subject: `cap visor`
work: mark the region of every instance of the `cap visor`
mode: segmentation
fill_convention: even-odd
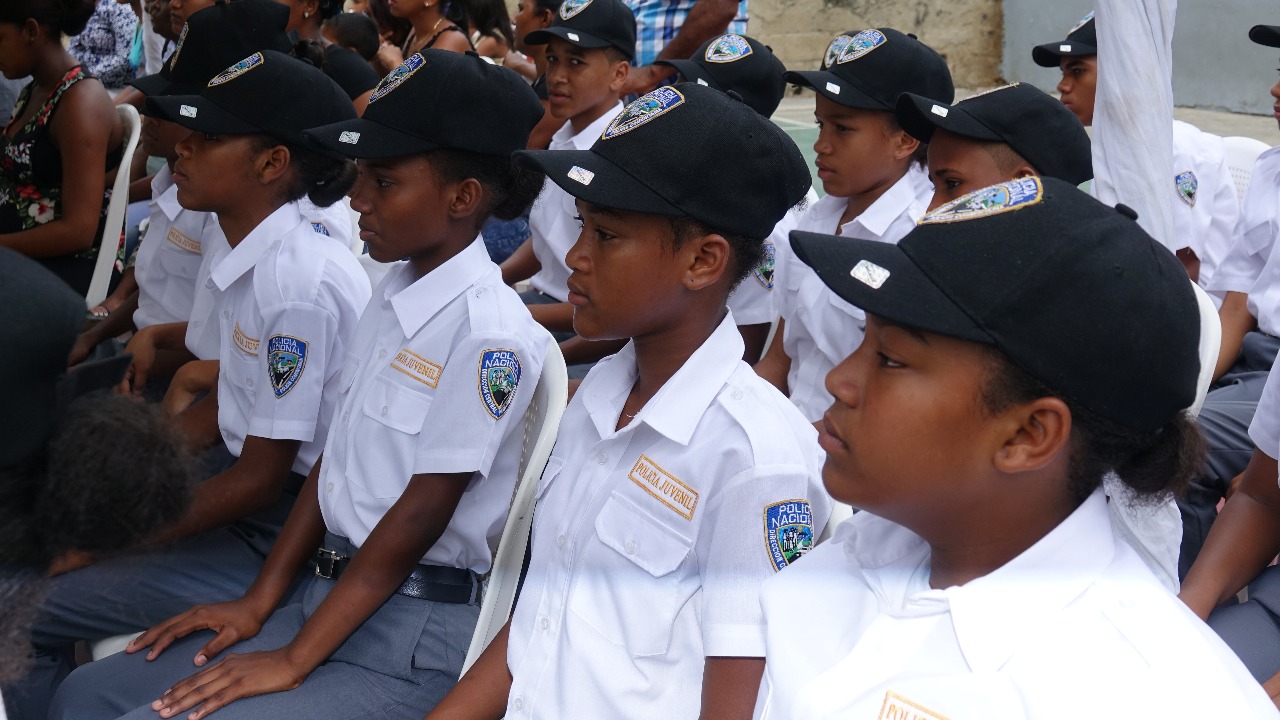
[[[141,92],[147,96],[155,96],[164,94],[170,86],[170,81],[160,73],[152,73],[154,74],[139,77],[129,81],[128,84]]]
[[[705,85],[719,89],[713,78],[702,65],[692,60],[685,59],[681,60],[657,60],[652,64],[673,67],[687,81]]]
[[[1257,25],[1250,29],[1248,36],[1251,41],[1258,44],[1270,47],[1280,47],[1280,26]]]
[[[841,298],[868,313],[902,325],[933,333],[986,344],[995,342],[926,277],[897,244],[799,231],[790,233],[792,247],[797,257],[815,270],[821,280]]]
[[[1034,47],[1032,51],[1033,61],[1038,65],[1051,68],[1059,66],[1062,57],[1077,57],[1097,55],[1097,48],[1074,41],[1063,40],[1055,43],[1050,43]],[[1062,46],[1071,46],[1071,51],[1061,51]]]
[[[357,118],[304,131],[304,136],[319,146],[348,158],[371,159],[406,156],[429,151],[442,146],[437,143],[403,132],[364,118]]]
[[[665,216],[682,216],[686,214],[634,178],[619,166],[590,150],[561,150],[557,151],[518,151],[514,156],[518,161],[539,169],[550,179],[572,196],[597,206],[631,212]]]
[[[189,129],[200,132],[239,134],[246,134],[262,132],[260,128],[228,112],[206,98],[196,95],[170,95],[172,96],[148,97],[146,107],[149,113],[162,119],[169,120]]]
[[[1004,142],[1004,138],[992,131],[958,105],[947,105],[910,93],[905,93],[898,98],[895,114],[900,125],[909,135],[925,143],[929,143],[936,129],[942,129],[957,135],[975,140]]]
[[[525,36],[524,43],[531,45],[548,44],[553,37],[564,40],[575,46],[592,49],[610,47],[612,43],[581,31],[562,26],[553,26],[531,32]]]
[[[895,109],[875,99],[833,73],[826,71],[788,71],[784,77],[787,83],[811,88],[833,102],[848,107],[863,109],[892,111]]]

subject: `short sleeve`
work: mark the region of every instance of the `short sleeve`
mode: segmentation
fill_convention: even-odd
[[[716,495],[701,529],[697,550],[702,571],[702,626],[705,654],[713,656],[763,657],[765,648],[765,623],[758,596],[760,584],[810,550],[815,540],[813,503],[806,469],[800,465],[761,465],[744,471],[727,483]]]
[[[264,325],[258,359],[260,382],[256,383],[256,391],[248,434],[264,438],[312,441],[317,426],[326,382],[330,373],[340,370],[341,358],[336,361],[331,357],[336,346],[337,318],[324,308],[314,304],[293,302],[263,310]]]
[[[1280,378],[1279,374],[1280,362],[1271,369],[1248,430],[1250,437],[1257,448],[1273,459],[1280,458]]]
[[[413,468],[414,474],[476,472],[487,475],[497,451],[511,424],[521,422],[538,380],[542,357],[534,357],[527,342],[513,335],[482,333],[468,336],[458,344],[446,363],[423,426]]]

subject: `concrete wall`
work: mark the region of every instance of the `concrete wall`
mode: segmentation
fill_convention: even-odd
[[[1273,101],[1267,92],[1276,80],[1277,60],[1280,50],[1256,45],[1247,40],[1247,31],[1254,23],[1280,24],[1280,9],[1259,0],[1183,0],[1179,4],[1175,30],[1173,86],[1175,105],[1265,114],[1270,114]],[[1044,0],[1004,0],[1004,32],[1001,74],[1010,81],[1029,82],[1051,92],[1060,78],[1059,72],[1038,67],[1030,59],[1031,46],[1062,39],[1070,28],[1094,6],[1091,0],[1061,0],[1051,3]]]
[[[827,45],[834,36],[843,31],[886,26],[914,34],[947,58],[957,87],[979,87],[999,84],[1002,29],[1001,0],[750,0],[748,32],[770,46],[789,69],[817,69]]]

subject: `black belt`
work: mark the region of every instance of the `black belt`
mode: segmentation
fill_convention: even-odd
[[[396,591],[397,594],[419,599],[450,604],[469,604],[478,602],[479,580],[473,571],[457,568],[418,564]],[[316,576],[331,580],[337,580],[351,561],[350,557],[322,547],[316,554]]]

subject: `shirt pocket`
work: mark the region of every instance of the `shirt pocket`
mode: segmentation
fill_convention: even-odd
[[[232,385],[247,392],[249,397],[253,397],[260,382],[267,382],[265,369],[261,367],[259,356],[248,354],[233,348],[230,354],[225,371],[225,375]]]
[[[594,537],[587,538],[569,603],[569,610],[611,643],[621,646],[634,657],[661,655],[667,651],[676,617],[686,599],[681,591],[682,573],[677,571],[690,553],[691,542],[615,495],[608,499],[595,520]]]
[[[176,248],[162,247],[158,250],[157,262],[162,270],[163,277],[157,279],[165,284],[160,297],[166,311],[175,315],[190,315],[195,291],[195,279],[202,257]]]
[[[420,393],[379,376],[373,379],[363,399],[361,410],[366,422],[354,452],[365,454],[366,461],[358,464],[361,470],[351,479],[375,497],[382,498],[399,497],[412,475],[419,438],[432,402],[432,396]]]

